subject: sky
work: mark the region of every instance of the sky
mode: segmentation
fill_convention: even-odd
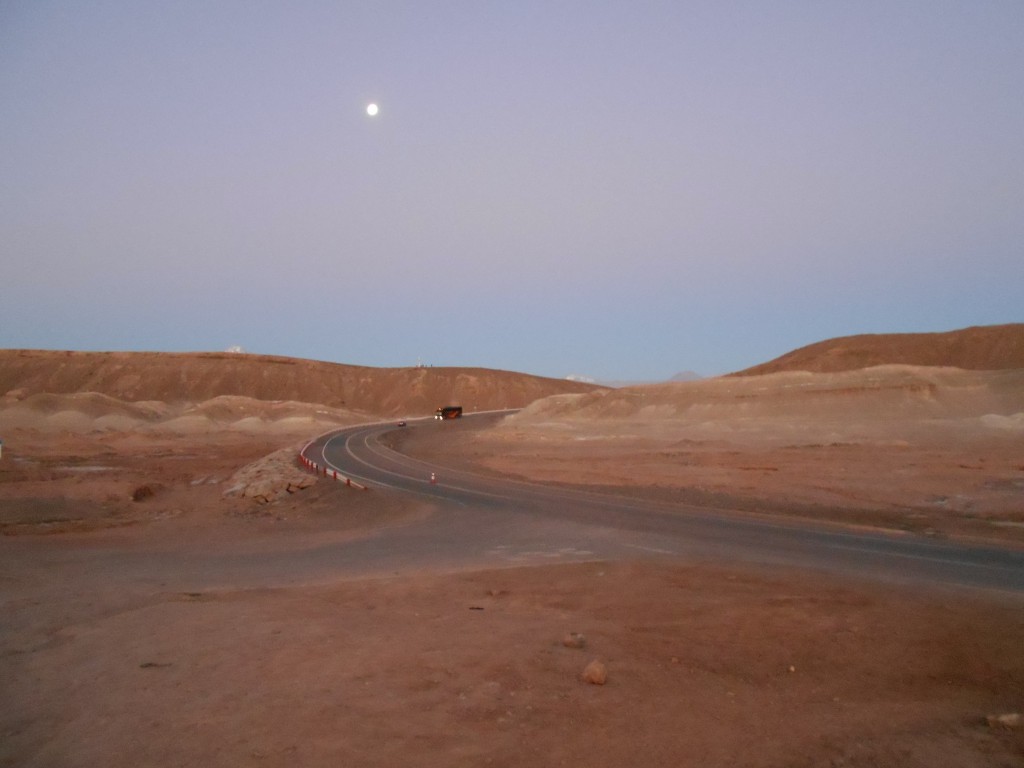
[[[826,338],[863,333],[924,332],[1024,321],[1024,4],[1020,0],[704,1],[333,2],[76,0],[0,0],[0,348],[215,351],[228,348],[368,366],[480,366],[554,377],[577,375],[603,380],[661,380],[686,369],[710,376],[741,369]]]

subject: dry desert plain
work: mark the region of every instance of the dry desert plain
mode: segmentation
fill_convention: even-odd
[[[0,765],[23,766],[251,765],[468,766],[1017,766],[1024,765],[1024,730],[1009,716],[1024,711],[1024,602],[1020,595],[855,581],[823,573],[654,558],[600,562],[572,554],[364,572],[272,569],[327,546],[372,539],[386,545],[390,532],[443,514],[427,502],[381,490],[360,492],[301,473],[292,456],[316,432],[365,419],[366,413],[221,395],[186,406],[97,395],[13,393],[0,406],[0,597],[4,609],[0,636]],[[785,515],[1015,547],[1024,542],[1024,373],[899,365],[830,373],[787,372],[615,390],[585,389],[538,400],[492,429],[439,442],[412,430],[392,433],[397,447],[440,464],[768,515]],[[608,670],[605,685],[587,684],[580,675],[593,658]],[[250,582],[231,566],[243,560],[268,569]]]

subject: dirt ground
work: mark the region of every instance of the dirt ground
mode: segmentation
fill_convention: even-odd
[[[0,470],[0,680],[0,766],[396,766],[680,766],[1024,766],[1024,728],[985,719],[1024,711],[1024,604],[1019,596],[871,586],[806,573],[660,561],[592,562],[479,571],[429,570],[265,589],[168,590],[159,584],[123,586],[109,552],[161,549],[186,561],[190,552],[274,551],[371,534],[430,516],[430,510],[382,493],[360,493],[323,481],[265,504],[224,492],[240,468],[274,451],[300,443],[301,435],[58,433],[18,429],[5,434]],[[760,498],[766,512],[784,512],[785,500],[813,511],[837,510],[875,522],[925,526],[949,534],[1015,536],[1013,525],[961,529],[963,515],[943,515],[961,494],[1000,523],[1016,520],[985,489],[1012,501],[1021,458],[1010,443],[996,449],[967,444],[945,453],[919,446],[738,447],[734,444],[666,445],[620,438],[559,441],[515,430],[449,442],[439,462],[472,463],[552,481],[609,485],[631,492],[686,494],[740,507]],[[88,571],[67,571],[57,565],[68,551],[97,553]],[[875,479],[895,465],[916,470],[887,493]],[[608,670],[605,685],[588,684],[580,675],[593,659]],[[893,498],[896,492],[924,496],[913,504]],[[906,506],[930,515],[913,524]],[[628,456],[629,472],[612,474]]]

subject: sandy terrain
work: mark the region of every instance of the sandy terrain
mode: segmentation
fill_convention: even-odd
[[[128,578],[117,563],[135,557],[179,558],[185,570],[194,554],[306,552],[326,542],[387,535],[389,528],[432,518],[432,508],[382,492],[357,492],[324,480],[310,484],[288,457],[326,422],[351,423],[352,413],[218,396],[186,405],[23,392],[0,407],[0,598],[4,619],[0,629],[0,766],[554,765],[858,766],[1024,766],[1024,727],[993,717],[1024,712],[1024,603],[1019,595],[878,587],[808,573],[650,560],[548,564],[476,571],[437,568],[311,580],[258,589],[219,584],[196,590]],[[899,367],[844,374],[784,374],[566,395],[538,402],[491,431],[429,448],[431,459],[538,479],[759,511],[899,527],[930,534],[1022,541],[1024,474],[1021,374]],[[580,675],[595,658],[606,666],[606,685],[588,684]],[[427,452],[427,444],[399,436],[404,451]]]
[[[276,446],[272,438],[114,435],[62,437],[16,432],[14,449],[9,441],[0,488],[5,516],[26,498],[34,498],[0,542],[32,542],[31,558],[6,548],[0,575],[5,620],[1,647],[5,694],[0,709],[0,765],[520,765],[699,765],[1012,766],[1024,759],[1022,729],[988,725],[985,717],[1020,712],[1024,703],[1024,619],[1019,598],[884,590],[797,572],[764,572],[718,564],[639,562],[572,564],[473,572],[432,571],[282,588],[173,591],[161,586],[119,583],[115,563],[82,570],[51,565],[66,549],[190,552],[299,549],[400,524],[430,511],[325,481],[269,504],[222,494],[237,468]],[[607,665],[607,685],[588,685],[579,677],[592,658]],[[562,645],[569,632],[585,636],[582,649]],[[130,494],[144,485],[155,492],[134,502]],[[22,466],[18,480],[6,473],[16,458]]]
[[[4,765],[393,766],[701,765],[706,766],[1015,766],[1024,758],[1021,730],[986,723],[986,715],[1019,712],[1024,685],[1020,606],[957,597],[887,593],[794,574],[642,563],[595,563],[454,574],[426,573],[278,590],[121,593],[53,582],[84,605],[33,605],[39,596],[21,583],[4,591],[20,598],[6,601],[4,735],[0,758]],[[606,685],[587,685],[579,676],[593,658],[607,665]],[[583,634],[583,649],[563,644],[570,633]],[[42,578],[41,568],[20,577]]]

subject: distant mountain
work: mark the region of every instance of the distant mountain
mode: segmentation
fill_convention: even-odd
[[[672,376],[669,380],[671,382],[680,382],[695,381],[704,378],[702,375],[692,371],[682,371]]]
[[[890,364],[959,368],[967,370],[991,370],[1024,369],[1024,323],[971,327],[966,329],[936,333],[871,334],[836,338],[815,343],[795,350],[768,362],[731,374],[735,376],[758,375],[785,371],[838,372]]]
[[[665,380],[601,380],[586,376],[572,374],[566,377],[566,379],[573,382],[593,384],[604,387],[611,388],[619,388],[635,386],[641,386],[671,382],[682,382],[699,380],[705,378],[701,375],[691,371],[685,371],[676,374],[669,379]]]

